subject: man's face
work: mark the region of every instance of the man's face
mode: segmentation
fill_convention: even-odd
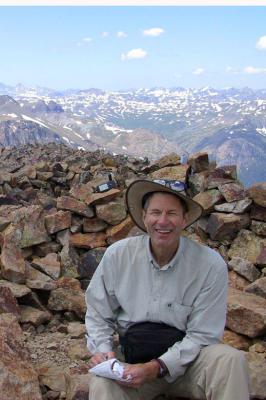
[[[177,248],[181,232],[186,225],[187,221],[183,208],[178,198],[174,195],[166,193],[155,193],[149,200],[147,211],[143,211],[143,219],[147,232],[151,239],[151,242],[154,248],[159,248],[172,249]]]

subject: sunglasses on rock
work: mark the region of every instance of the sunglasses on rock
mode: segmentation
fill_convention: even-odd
[[[164,186],[176,191],[184,191],[187,189],[187,185],[184,182],[175,180],[157,179],[158,180],[153,180],[154,183],[157,183]]]

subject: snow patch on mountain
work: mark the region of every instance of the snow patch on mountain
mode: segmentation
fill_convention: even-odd
[[[38,121],[38,120],[23,114],[21,115],[24,120],[31,121],[37,123],[37,124],[42,126],[48,129],[50,128],[42,122]]]
[[[266,127],[261,127],[263,128],[256,128],[256,131],[260,134],[264,136],[266,136]]]

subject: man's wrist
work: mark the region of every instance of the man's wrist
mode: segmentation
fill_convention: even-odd
[[[159,367],[158,373],[157,374],[157,378],[162,378],[167,375],[168,371],[169,372],[167,367],[164,362],[160,359],[156,358],[158,359],[154,359],[151,361],[155,361]]]

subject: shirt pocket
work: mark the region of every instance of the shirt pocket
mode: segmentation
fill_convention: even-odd
[[[183,331],[186,331],[187,327],[187,322],[190,315],[192,311],[192,307],[184,305],[175,301],[171,302],[169,302],[165,304],[164,305],[164,313],[163,317],[164,322],[174,326]]]

